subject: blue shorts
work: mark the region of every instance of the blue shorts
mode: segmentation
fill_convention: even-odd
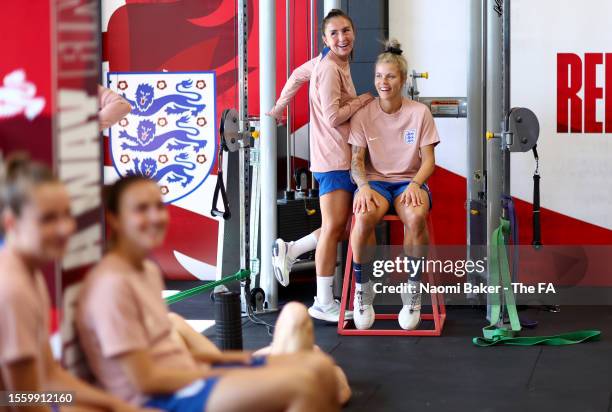
[[[328,193],[338,190],[343,190],[353,194],[357,188],[355,184],[352,180],[349,171],[345,170],[322,172],[320,173],[316,172],[312,173],[319,184],[319,196],[322,196]]]
[[[196,381],[188,386],[172,394],[166,395],[158,395],[151,398],[144,404],[145,407],[159,409],[168,412],[201,412],[205,411],[207,401],[211,394],[214,387],[220,378],[218,377],[213,377]]]
[[[374,190],[381,195],[388,201],[390,206],[393,207],[395,199],[401,195],[405,190],[410,183],[409,179],[408,181],[398,182],[374,181],[369,181],[369,186]],[[430,191],[427,185],[423,183],[422,188],[427,192],[429,200],[429,211],[432,207],[432,199]]]
[[[205,407],[208,399],[214,387],[221,377],[212,377],[204,380],[199,380],[173,394],[155,396],[148,400],[144,405],[146,407],[154,408],[169,412],[201,412],[205,411]],[[254,356],[248,364],[240,363],[226,363],[213,365],[213,368],[236,368],[240,367],[253,368],[264,366],[267,362],[267,358],[262,356]]]
[[[223,363],[217,364],[212,365],[213,368],[237,368],[241,367],[248,368],[254,368],[264,366],[267,362],[267,358],[264,356],[253,356],[248,364],[240,362]]]

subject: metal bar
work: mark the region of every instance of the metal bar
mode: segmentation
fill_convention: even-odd
[[[237,12],[238,22],[237,26],[238,32],[237,36],[238,50],[238,108],[241,130],[245,129],[248,115],[248,102],[246,96],[248,96],[248,68],[247,51],[248,29],[248,9],[247,11],[248,0],[237,0],[238,2]]]
[[[250,177],[248,149],[248,143],[244,139],[240,139],[239,160],[239,193],[240,205],[239,209],[240,241],[239,249],[240,257],[240,269],[246,269],[250,268],[250,250],[249,246],[250,238],[249,221],[250,223],[250,194],[247,188],[250,187]],[[247,98],[248,86],[247,43],[248,45],[248,15],[247,0],[238,0],[238,48],[239,102],[238,106],[240,127],[240,132],[245,132],[248,128],[248,102]]]
[[[310,5],[309,3],[310,11],[309,9],[310,15],[310,59],[315,58],[315,40],[317,31],[317,27],[315,25],[315,13],[314,0],[310,0]],[[310,133],[311,127],[309,122],[308,131],[308,147],[310,147]],[[311,180],[311,189],[315,189],[315,180],[313,177]],[[308,157],[310,162],[310,151]]]
[[[260,287],[260,261],[258,257],[259,248],[260,212],[260,174],[259,151],[260,143],[259,139],[255,139],[254,146],[250,148],[250,163],[252,168],[251,187],[251,199],[250,228],[252,229],[250,235],[250,254],[251,286],[256,287]]]
[[[468,28],[469,32],[468,51],[468,61],[467,82],[468,88],[467,99],[468,103],[467,130],[468,141],[467,164],[467,195],[468,205],[473,200],[478,200],[478,192],[482,190],[482,182],[474,180],[474,173],[483,169],[482,158],[483,144],[482,137],[484,133],[482,126],[483,108],[482,85],[483,81],[482,64],[482,40],[481,36],[482,28],[482,0],[470,0],[468,4],[469,16]],[[471,240],[470,223],[472,218],[468,206],[467,215],[467,240],[469,245]]]
[[[315,21],[316,21],[315,17],[314,0],[310,0],[309,6],[310,20],[310,57],[311,59],[315,57],[315,38],[317,30],[315,26]]]
[[[287,141],[286,146],[286,192],[291,190],[291,134],[291,104],[287,104],[287,111],[286,136]],[[291,74],[290,59],[291,48],[290,45],[290,0],[286,0],[285,5],[285,25],[286,47],[286,77],[288,81]]]
[[[272,271],[271,256],[270,251],[277,235],[277,210],[276,206],[277,198],[277,148],[276,123],[274,117],[264,115],[265,109],[274,106],[276,91],[276,9],[274,0],[260,0],[259,21],[259,36],[260,44],[259,51],[260,73],[260,123],[261,127],[260,140],[260,163],[266,166],[261,169],[261,201],[263,206],[261,210],[261,261],[260,282],[266,296],[267,308],[272,310],[278,307],[277,283]]]
[[[485,147],[487,143],[485,134],[487,130],[487,112],[486,108],[487,96],[487,69],[488,31],[487,26],[488,22],[487,3],[488,0],[481,0],[482,14],[481,40],[482,48],[481,62],[482,64],[481,70],[482,78],[482,125],[481,125],[483,133],[481,137],[483,149],[481,153],[482,158],[484,181],[484,185],[485,197],[486,195],[486,185],[487,163],[487,156]]]
[[[474,246],[482,245],[485,238],[486,226],[486,219],[481,206],[482,200],[480,195],[484,190],[484,180],[483,137],[485,133],[483,121],[484,113],[483,96],[484,92],[485,74],[483,70],[483,33],[485,0],[468,0],[468,28],[469,32],[468,51],[467,92],[467,141],[468,145],[467,156],[467,205],[466,209],[467,219],[466,234],[467,232],[468,257],[473,260],[481,258],[475,250]],[[467,279],[474,284],[479,280],[471,273]],[[468,294],[468,298],[477,299],[477,294]]]
[[[486,105],[487,130],[497,131],[503,126],[502,95],[502,63],[501,59],[502,37],[502,25],[501,18],[494,9],[495,0],[487,0],[487,31],[486,86],[487,90]],[[487,251],[490,255],[490,249],[493,243],[493,232],[499,225],[499,220],[502,212],[501,201],[503,171],[502,164],[501,139],[490,139],[486,146],[487,158]],[[487,293],[487,318],[490,318],[490,295]],[[491,271],[489,267],[491,259],[487,259],[487,281]]]
[[[328,12],[332,9],[341,9],[341,0],[324,0],[324,10],[323,14],[324,16],[328,14]]]
[[[503,85],[502,90],[503,102],[504,130],[506,133],[509,129],[509,114],[511,107],[511,88],[510,80],[511,76],[510,72],[511,54],[511,45],[510,41],[511,37],[510,16],[510,0],[503,0],[503,29],[502,33],[503,39],[502,53],[503,67]],[[502,157],[503,178],[502,179],[502,194],[505,196],[510,196],[510,151],[504,136],[501,143],[503,152]],[[502,215],[507,218],[505,209]]]

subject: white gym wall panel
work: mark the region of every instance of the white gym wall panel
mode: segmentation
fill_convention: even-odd
[[[612,53],[612,32],[609,28],[609,19],[612,14],[612,3],[608,0],[590,0],[586,3],[567,0],[512,0],[511,16],[512,52],[511,62],[512,106],[528,107],[538,115],[541,128],[538,150],[541,159],[540,172],[542,177],[541,200],[542,207],[608,229],[612,229],[612,216],[609,211],[612,200],[612,148],[611,135],[603,133],[557,133],[557,53],[574,53],[581,57],[584,71],[584,53]],[[429,80],[419,79],[419,87],[422,96],[466,96],[467,40],[467,0],[389,0],[389,34],[401,42],[411,70],[429,71]],[[436,119],[442,142],[436,149],[437,165],[465,177],[466,173],[466,119]],[[512,154],[512,196],[530,202],[532,198],[532,179],[534,160],[531,153]],[[596,119],[603,123],[605,119],[605,63],[596,67],[596,86],[603,89],[603,98],[596,100]],[[577,95],[584,97],[584,86]]]

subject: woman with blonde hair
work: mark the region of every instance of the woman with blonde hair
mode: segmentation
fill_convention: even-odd
[[[439,142],[439,136],[428,106],[402,96],[403,87],[407,79],[407,62],[403,56],[400,44],[394,39],[386,43],[384,52],[379,55],[376,63],[374,83],[379,96],[353,116],[350,123],[350,135],[349,142],[352,146],[351,174],[358,187],[354,201],[355,224],[351,236],[354,259],[353,263],[356,282],[354,302],[354,319],[356,327],[360,329],[370,328],[374,321],[375,315],[373,306],[374,292],[369,277],[372,272],[372,246],[377,245],[373,229],[389,210],[394,210],[404,225],[404,253],[409,260],[418,260],[425,255],[428,243],[427,220],[431,204],[431,194],[426,182],[435,170],[434,148]],[[420,271],[411,274],[401,295],[403,304],[398,320],[401,327],[408,330],[416,328],[420,320],[421,294],[419,290]]]

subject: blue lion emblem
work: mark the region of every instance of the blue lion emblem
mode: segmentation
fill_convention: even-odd
[[[129,102],[132,107],[132,114],[140,116],[150,116],[155,114],[166,106],[165,112],[168,114],[182,114],[189,111],[194,117],[203,111],[206,106],[205,104],[200,104],[201,95],[195,92],[189,91],[193,83],[191,80],[184,80],[176,85],[175,90],[180,94],[171,94],[155,99],[154,87],[146,83],[142,83],[137,86],[134,100],[130,100],[123,92],[123,97]]]
[[[169,175],[167,179],[168,183],[180,183],[184,188],[192,181],[194,177],[186,172],[195,170],[196,166],[194,163],[187,161],[188,157],[188,153],[180,153],[174,157],[175,164],[168,165],[158,170],[157,167],[157,162],[155,159],[148,157],[141,160],[137,158],[133,159],[134,168],[126,171],[126,176],[137,175],[145,176],[157,182],[159,182],[164,176]]]
[[[192,146],[196,153],[201,151],[207,144],[207,140],[195,140],[189,136],[198,136],[199,132],[196,128],[188,126],[189,116],[183,116],[175,123],[179,129],[155,136],[156,131],[156,127],[155,123],[149,120],[141,120],[138,125],[136,137],[132,136],[125,130],[121,130],[119,134],[119,138],[127,140],[134,144],[129,144],[125,142],[120,145],[123,150],[132,150],[138,152],[150,152],[158,149],[167,143],[166,148],[169,151],[180,151]]]
[[[114,169],[119,176],[142,175],[156,181],[166,203],[175,203],[188,196],[202,186],[210,176],[216,157],[215,94],[215,78],[213,72],[175,73],[115,73],[109,74],[109,83],[116,83],[118,92],[129,95],[132,112],[111,128],[109,135],[109,147]],[[195,207],[192,203],[187,202],[182,206]]]

